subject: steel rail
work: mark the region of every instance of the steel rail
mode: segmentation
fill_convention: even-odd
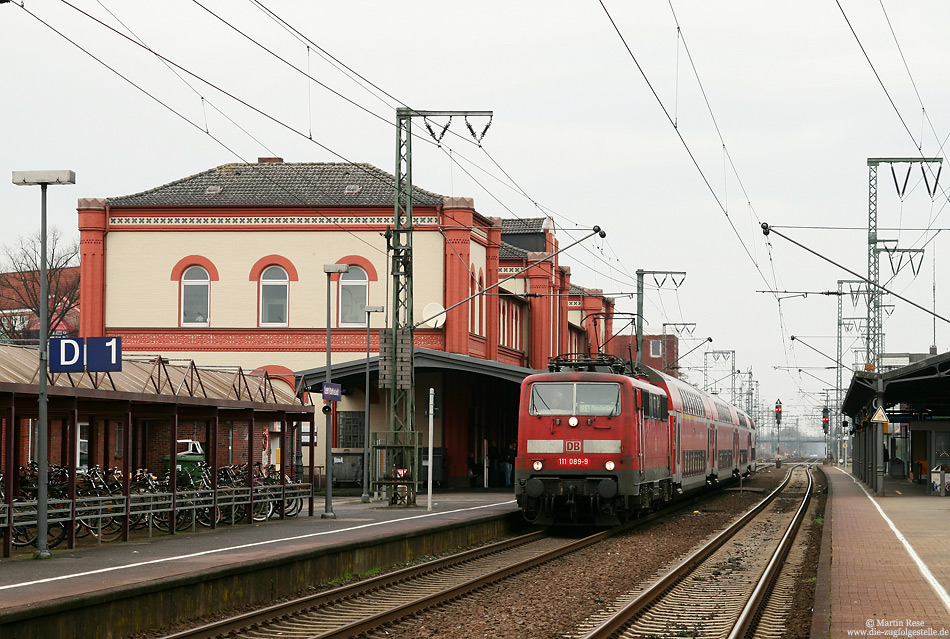
[[[534,557],[479,576],[434,594],[422,597],[385,611],[348,624],[327,632],[311,635],[305,639],[342,639],[363,633],[399,620],[426,609],[433,607],[471,592],[490,584],[496,582],[599,542],[618,533],[618,529],[610,529],[584,538],[572,543]]]
[[[209,639],[269,621],[278,616],[287,616],[336,601],[349,598],[362,592],[377,590],[455,565],[507,550],[536,541],[546,536],[545,531],[536,531],[524,535],[483,546],[447,557],[431,561],[330,590],[299,598],[289,602],[284,602],[164,636],[160,639]]]
[[[547,536],[546,531],[538,531],[454,555],[319,593],[280,603],[164,636],[160,639],[210,639],[226,635],[235,636],[243,630],[264,625],[278,618],[285,618],[370,592],[378,591],[398,583],[406,583],[421,576],[534,542]],[[528,560],[494,571],[486,576],[472,579],[443,593],[438,593],[404,604],[395,611],[382,612],[365,619],[313,636],[322,638],[350,636],[407,616],[418,611],[461,596],[488,583],[494,582],[593,544],[615,535],[629,531],[693,505],[718,492],[714,491],[701,494],[625,524],[590,536]]]
[[[678,583],[743,528],[773,501],[784,490],[791,480],[792,472],[796,467],[789,468],[781,485],[740,518],[709,542],[685,559],[641,593],[634,599],[625,605],[604,622],[583,636],[582,639],[604,639],[617,633],[628,621],[657,600],[668,590]]]
[[[808,485],[805,492],[805,496],[800,506],[748,601],[744,607],[733,629],[726,639],[739,639],[745,637],[759,613],[768,593],[774,584],[779,575],[796,536],[799,531],[809,504],[813,487],[813,478],[811,472],[807,471]]]

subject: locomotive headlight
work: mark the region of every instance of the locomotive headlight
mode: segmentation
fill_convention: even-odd
[[[576,427],[578,424],[578,418],[573,416],[569,418],[568,422],[570,427]]]
[[[613,471],[615,467],[615,463],[612,461],[607,461],[605,465],[606,470],[611,471]]]
[[[543,465],[541,461],[534,461],[533,464],[533,468],[535,471],[539,471],[542,469]]]

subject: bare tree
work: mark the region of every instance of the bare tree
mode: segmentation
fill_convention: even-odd
[[[4,245],[0,276],[0,340],[17,343],[37,343],[39,338],[41,246],[40,236],[38,232],[33,235],[19,238],[13,246]],[[47,234],[47,275],[49,315],[48,336],[74,336],[78,333],[80,280],[79,271],[79,241],[64,239],[60,231],[52,227]]]

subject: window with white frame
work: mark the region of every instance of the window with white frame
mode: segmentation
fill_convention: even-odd
[[[286,271],[279,266],[270,266],[262,272],[260,282],[260,325],[265,326],[288,326],[288,303],[289,279]]]
[[[208,326],[210,313],[210,278],[207,270],[199,266],[190,266],[183,274],[181,284],[181,306],[182,312],[181,321],[183,326]]]
[[[351,265],[348,271],[340,275],[340,326],[366,326],[366,316],[365,307],[368,302],[368,277],[366,271],[360,267]]]
[[[658,358],[662,357],[662,340],[650,340],[650,356],[653,358]]]

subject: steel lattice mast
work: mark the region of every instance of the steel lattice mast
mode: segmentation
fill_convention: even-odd
[[[880,252],[886,250],[891,253],[900,252],[895,248],[878,248],[887,242],[878,238],[878,167],[881,163],[890,165],[899,197],[903,198],[906,191],[907,183],[906,177],[902,187],[898,182],[893,169],[893,164],[920,164],[922,169],[928,192],[931,197],[936,193],[939,170],[935,176],[932,188],[927,178],[927,164],[936,163],[942,166],[942,158],[867,158],[869,172],[868,263],[868,279],[873,285],[868,294],[867,314],[866,365],[879,371],[881,355],[884,349],[880,272]],[[909,249],[905,252],[918,252],[920,249]],[[911,171],[908,167],[908,178]]]
[[[393,229],[388,236],[391,251],[392,303],[392,328],[381,333],[380,387],[388,386],[390,392],[389,431],[386,440],[388,478],[381,483],[392,488],[391,503],[403,502],[413,505],[420,478],[417,470],[418,460],[418,438],[414,426],[414,367],[413,363],[414,333],[412,271],[413,267],[412,248],[412,193],[411,122],[413,117],[448,117],[450,123],[453,116],[468,117],[491,117],[492,111],[419,111],[407,108],[398,108],[396,122],[397,130],[394,217]],[[479,144],[488,127],[477,135],[469,124],[469,130]],[[447,123],[438,136],[433,133],[437,143],[449,128]],[[406,491],[400,495],[401,486]]]
[[[834,420],[831,431],[834,439],[834,457],[836,461],[845,456],[842,447],[845,436],[843,429],[843,422],[844,416],[842,409],[844,394],[843,367],[845,322],[850,323],[859,318],[844,318],[843,313],[843,303],[842,299],[846,294],[850,294],[855,305],[854,296],[869,294],[869,288],[866,282],[859,280],[838,280],[837,299],[837,329],[836,374]],[[844,290],[845,285],[849,286],[849,292]]]

